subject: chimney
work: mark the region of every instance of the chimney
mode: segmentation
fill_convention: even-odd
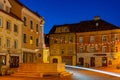
[[[95,16],[94,19],[95,21],[100,20],[100,16]]]

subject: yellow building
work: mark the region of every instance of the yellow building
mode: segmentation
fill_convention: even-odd
[[[44,42],[44,35],[43,37],[44,29],[44,21],[43,17],[42,17],[36,13],[31,10],[21,3],[20,2],[19,0],[9,0],[11,4],[12,6],[13,4],[12,10],[11,8],[11,13],[15,14],[18,17],[23,20],[23,24],[24,23],[22,27],[22,40],[23,38],[22,43],[22,55],[24,56],[20,57],[24,60],[22,62],[26,63],[29,62],[27,63],[31,62],[35,62],[37,58],[43,59],[41,58],[42,57],[38,55],[42,55],[43,51],[42,48],[43,50]],[[38,50],[39,49],[41,50]]]
[[[11,66],[9,67],[18,67],[18,65],[21,60],[22,59],[18,59],[21,57],[22,45],[21,38],[22,40],[22,27],[23,23],[21,19],[20,19],[14,15],[10,13],[11,7],[12,7],[8,0],[0,0],[0,65],[2,62],[2,64],[7,66],[7,67]]]
[[[51,30],[49,34],[50,42],[50,62],[53,63],[66,63],[68,65],[76,65],[76,44],[74,44],[76,40],[75,36],[76,37],[74,32],[73,32],[71,27],[68,26],[70,25],[60,25],[58,26],[54,26]]]

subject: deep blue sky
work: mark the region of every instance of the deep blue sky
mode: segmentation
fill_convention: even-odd
[[[94,18],[94,16],[100,16],[101,18],[102,19],[113,24],[117,26],[120,26],[120,0],[19,0],[29,8],[34,11],[39,13],[40,15],[44,17],[45,21],[45,25],[44,30],[46,34],[49,33],[50,29],[55,25],[69,24],[73,23],[77,23],[81,21],[88,20],[93,20]]]

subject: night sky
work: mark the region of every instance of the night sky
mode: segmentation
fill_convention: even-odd
[[[120,26],[120,0],[20,0],[22,3],[32,10],[39,13],[40,15],[44,17],[45,21],[45,23],[44,30],[46,34],[49,33],[50,29],[55,25],[61,25],[66,24],[79,23],[80,21],[89,20],[93,20],[94,18],[94,16],[100,16],[101,18],[102,19],[113,24],[117,26]]]

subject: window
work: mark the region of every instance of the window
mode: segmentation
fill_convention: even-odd
[[[23,42],[26,43],[26,34],[24,34],[23,37]]]
[[[30,36],[30,44],[33,44],[33,38],[34,37]]]
[[[57,53],[56,49],[52,50],[55,52],[52,53],[56,54]]]
[[[14,32],[18,32],[18,27],[15,23],[14,26]]]
[[[7,39],[7,43],[6,41],[7,45],[7,48],[10,48],[10,39]]]
[[[64,54],[64,49],[61,49],[61,54]]]
[[[36,32],[40,31],[38,29],[38,24],[36,24]]]
[[[39,41],[40,40],[36,39],[36,44],[37,48],[39,45]]]
[[[69,37],[69,43],[73,43],[73,37]]]
[[[83,37],[79,37],[79,42],[82,43],[83,41]]]
[[[0,3],[0,9],[4,10],[3,9],[3,5],[4,4]]]
[[[54,43],[57,43],[57,36],[54,40]]]
[[[2,18],[0,16],[0,27],[2,27]]]
[[[65,37],[61,37],[61,43],[64,44],[65,42]]]
[[[115,51],[118,52],[118,47],[115,47]]]
[[[10,9],[7,5],[6,7],[6,10],[9,14],[10,10]]]
[[[93,43],[94,41],[94,36],[91,36],[90,38],[90,42]]]
[[[103,52],[104,54],[107,50],[106,46],[103,46]]]
[[[28,25],[27,24],[27,20],[26,17],[22,18],[24,19],[24,26]]]
[[[71,48],[69,48],[69,54],[73,54],[73,49]]]
[[[6,23],[6,29],[9,30],[10,30],[11,26],[11,24],[8,20]]]
[[[96,52],[95,51],[94,47],[92,47],[91,50],[92,53]]]
[[[2,38],[0,36],[0,47],[2,44]]]
[[[18,41],[16,40],[14,40],[14,49],[17,49],[18,47]]]
[[[118,38],[118,34],[115,34],[115,39],[117,42]]]
[[[30,29],[33,29],[33,21],[31,19],[30,24]]]
[[[80,48],[80,53],[83,53],[83,48]]]
[[[2,65],[6,65],[6,56],[2,55],[0,55],[0,62]]]
[[[102,37],[102,41],[107,41],[107,36],[105,35],[103,36]]]
[[[59,31],[61,34],[62,30],[61,27]]]
[[[65,26],[64,31],[65,32],[67,32],[67,28]]]

